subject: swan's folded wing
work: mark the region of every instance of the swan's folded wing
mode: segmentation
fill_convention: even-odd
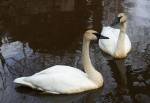
[[[61,93],[68,93],[66,94],[72,93],[76,93],[91,89],[95,89],[97,86],[89,79],[84,75],[81,75],[75,72],[73,73],[65,72],[65,73],[49,74],[34,75],[26,78],[24,78],[24,81],[29,83],[33,85],[35,87],[40,90],[46,91],[47,92],[60,94]]]
[[[110,27],[103,27],[101,34],[107,37],[109,37],[109,39],[100,39],[99,42],[99,47],[105,52],[111,55],[113,55],[114,51],[115,52],[117,41],[119,34],[120,29],[119,31],[119,29],[115,29]]]

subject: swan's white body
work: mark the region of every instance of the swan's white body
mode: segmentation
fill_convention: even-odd
[[[115,23],[119,23],[120,25],[120,29],[116,29],[112,27],[108,26],[109,27],[103,27],[101,34],[104,36],[110,37],[108,38],[110,39],[104,40],[105,39],[99,40],[99,47],[105,52],[116,58],[125,58],[131,49],[131,43],[127,34],[126,35],[127,22],[127,18],[125,14],[124,13],[120,13],[114,23],[117,24]]]
[[[118,41],[120,33],[120,29],[116,29],[109,26],[105,27],[103,27],[101,34],[105,36],[109,37],[109,39],[103,39],[99,40],[99,47],[105,52],[109,54],[114,57],[116,56],[115,53],[117,49]],[[131,43],[127,34],[126,33],[122,35],[124,35],[124,40],[123,42],[125,43],[121,44],[119,45],[123,45],[121,46],[125,48],[124,49],[122,52],[127,55],[131,49]]]
[[[68,66],[60,65],[56,65],[33,75],[28,77],[23,77],[19,78],[14,81],[15,83],[19,83],[36,89],[44,91],[48,93],[60,94],[63,93],[69,94],[70,93],[76,93],[80,92],[97,88],[97,86],[88,78],[87,74],[86,74],[80,70],[79,69]]]
[[[14,82],[20,84],[28,86],[34,89],[42,90],[43,91],[47,93],[62,94],[68,94],[77,93],[89,90],[96,89],[102,86],[103,84],[103,78],[101,74],[97,71],[95,69],[91,63],[89,55],[89,48],[90,40],[95,40],[97,37],[93,34],[92,33],[96,31],[90,30],[85,33],[85,34],[83,42],[82,57],[84,68],[86,73],[76,68],[68,66],[63,65],[59,65],[53,66],[35,74],[31,76],[18,78],[14,80]]]

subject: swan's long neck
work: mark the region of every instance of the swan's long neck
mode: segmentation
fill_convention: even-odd
[[[126,22],[120,24],[120,32],[126,33],[127,24],[127,20]]]
[[[115,53],[116,56],[124,56],[122,57],[126,56],[125,47],[125,39],[127,24],[127,22],[123,22],[125,23],[121,23],[120,26],[120,31],[118,39],[116,48]]]
[[[89,50],[90,41],[85,39],[84,37],[83,41],[82,54],[82,58],[84,69],[87,74],[90,80],[91,79],[98,87],[101,86],[103,83],[103,79],[101,74],[97,71],[96,70],[92,64],[90,59]]]

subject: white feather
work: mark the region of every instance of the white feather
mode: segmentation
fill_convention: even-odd
[[[109,37],[109,39],[100,39],[99,42],[99,47],[105,52],[111,55],[112,56],[114,56],[115,51],[117,47],[117,43],[120,31],[120,29],[116,29],[109,26],[105,27],[103,27],[101,34],[104,36]],[[126,54],[130,51],[131,47],[131,43],[127,34],[125,34],[125,44],[124,42],[125,46],[125,50],[127,50],[125,52]]]
[[[84,91],[91,89],[94,89],[98,87],[89,79],[85,73],[78,69],[68,66],[60,65],[56,65],[33,75],[28,77],[22,77],[14,80],[15,83],[17,83],[21,84],[26,85],[32,88],[37,88],[38,90],[42,90],[49,93],[53,93],[58,94],[65,93],[69,94],[70,93],[76,93]]]

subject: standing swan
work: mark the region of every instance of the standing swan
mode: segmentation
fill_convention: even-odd
[[[127,17],[124,13],[120,13],[112,25],[113,27],[116,24],[120,23],[120,29],[116,29],[109,26],[107,27],[103,27],[101,34],[110,38],[107,40],[99,40],[99,47],[105,52],[109,54],[115,58],[125,58],[131,49],[131,43],[127,34],[126,35],[127,21]]]
[[[31,88],[41,90],[47,93],[60,94],[68,94],[77,93],[89,90],[96,89],[103,86],[103,78],[101,74],[94,68],[91,62],[89,54],[89,48],[90,42],[91,40],[95,40],[99,38],[102,39],[107,39],[107,37],[96,35],[99,34],[95,31],[93,30],[89,30],[85,32],[83,40],[82,55],[82,57],[84,69],[86,73],[76,68],[68,66],[63,65],[59,65],[53,66],[42,71],[34,74],[34,75],[27,77],[23,77],[15,79],[14,82],[20,84],[31,87]]]

